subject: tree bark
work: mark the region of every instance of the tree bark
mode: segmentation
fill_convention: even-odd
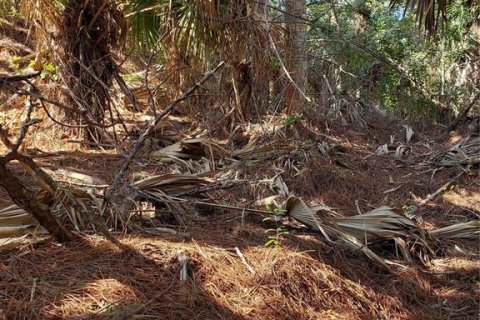
[[[306,0],[285,0],[286,11],[285,16],[286,29],[285,50],[285,65],[290,75],[291,79],[287,84],[284,101],[286,114],[292,114],[301,112],[305,103],[305,92],[307,76],[306,51],[305,43],[307,26],[306,22],[303,18],[306,12]]]
[[[37,201],[35,198],[33,193],[29,190],[14,176],[13,172],[6,167],[6,162],[4,157],[0,157],[0,184],[7,192],[13,201],[23,209],[32,215],[39,223],[43,227],[60,242],[67,242],[78,238],[68,230],[63,224],[50,210],[47,205]]]

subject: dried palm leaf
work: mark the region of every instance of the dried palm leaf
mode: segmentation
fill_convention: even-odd
[[[0,227],[6,227],[24,225],[34,224],[35,220],[32,216],[22,209],[16,205],[12,205],[7,207],[0,210]]]
[[[0,238],[2,238],[16,236],[23,234],[28,230],[32,228],[32,225],[17,225],[13,226],[1,226],[0,229]]]
[[[193,190],[207,185],[213,182],[213,180],[208,178],[193,175],[179,174],[165,174],[151,177],[138,181],[134,182],[132,186],[142,191],[153,195],[158,193],[160,197],[165,195],[170,196],[176,196],[181,195]]]
[[[93,176],[82,173],[69,170],[65,169],[59,169],[55,171],[55,173],[71,179],[79,181],[85,184],[92,185],[96,185],[103,186],[108,185],[106,181],[98,177]]]
[[[360,239],[365,239],[368,241],[379,239],[390,239],[401,236],[411,236],[418,237],[418,235],[422,233],[419,227],[412,221],[408,218],[395,213],[388,207],[380,207],[364,214],[348,217],[335,219],[334,225],[336,229]]]
[[[8,250],[19,246],[23,246],[41,241],[47,239],[48,232],[43,229],[39,229],[34,232],[36,236],[31,237],[30,233],[19,236],[11,236],[7,238],[0,238],[0,251]]]
[[[217,143],[209,139],[205,138],[193,138],[189,139],[185,139],[177,143],[159,150],[152,153],[152,156],[161,158],[164,157],[171,157],[173,156],[182,159],[197,159],[205,158],[209,159],[216,160],[224,158],[231,157],[231,153],[223,147]]]
[[[432,237],[438,239],[457,239],[461,238],[466,239],[480,239],[480,221],[477,220],[464,223],[460,223],[438,229],[428,232]]]
[[[258,136],[257,138],[251,140],[247,145],[240,149],[235,150],[232,155],[239,158],[246,159],[255,159],[261,157],[265,158],[275,152],[279,151],[279,147],[278,143],[272,142],[260,143]]]
[[[459,166],[478,165],[480,164],[480,135],[469,135],[461,140],[449,149],[447,153],[440,157],[440,158],[436,163],[437,165],[445,167]]]
[[[290,217],[304,224],[314,230],[320,231],[323,235],[328,241],[332,241],[322,225],[322,222],[317,215],[318,212],[323,211],[328,213],[332,212],[330,208],[326,206],[322,206],[318,205],[315,207],[315,211],[310,207],[301,199],[294,196],[290,196],[286,202],[285,207]]]
[[[289,216],[302,223],[314,230],[320,231],[330,242],[333,236],[347,247],[356,251],[361,251],[369,258],[387,268],[389,264],[394,264],[391,261],[380,256],[369,248],[368,244],[375,241],[393,240],[400,251],[407,261],[413,261],[406,239],[413,239],[416,245],[421,245],[427,250],[426,254],[434,254],[423,237],[423,230],[409,219],[393,212],[389,207],[382,207],[363,214],[351,217],[341,217],[326,206],[309,207],[302,199],[291,196],[287,201],[285,205]],[[424,250],[420,250],[419,256],[422,260],[426,260],[424,256]],[[323,213],[323,217],[318,216],[319,213]]]
[[[327,214],[327,221],[333,217],[338,217],[338,214],[331,210],[328,206],[320,205],[310,207],[301,199],[293,196],[288,198],[285,207],[289,215],[289,216],[302,223],[314,230],[320,231],[328,241],[332,242],[330,236],[336,237],[340,243],[344,245],[349,250],[353,252],[361,251],[363,253],[370,259],[388,269],[389,269],[389,261],[381,257],[374,252],[365,244],[360,240],[351,235],[348,234],[331,227],[331,223],[325,223],[316,215],[321,212]]]
[[[365,244],[360,241],[356,238],[350,235],[341,232],[337,232],[338,240],[346,247],[353,252],[356,252],[360,251],[373,261],[389,270],[390,270],[389,264],[392,264],[390,260],[381,257],[373,251]]]

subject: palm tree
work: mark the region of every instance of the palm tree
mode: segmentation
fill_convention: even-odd
[[[268,46],[268,31],[255,8],[255,4],[247,0],[228,1],[224,0],[190,0],[184,1],[149,0],[132,2],[127,8],[127,15],[132,26],[136,26],[131,35],[136,44],[147,44],[147,48],[156,44],[160,34],[163,38],[160,44],[165,54],[165,63],[170,70],[181,69],[176,73],[177,77],[175,85],[179,90],[189,86],[209,63],[215,63],[216,59],[226,60],[230,67],[230,82],[232,101],[238,118],[242,121],[250,117],[253,101],[253,92],[256,88],[258,83],[264,82],[266,62],[270,56]]]
[[[64,104],[69,108],[64,111],[67,121],[75,125],[79,133],[88,141],[99,142],[105,140],[105,114],[110,108],[110,98],[109,91],[113,78],[117,73],[117,68],[113,56],[114,50],[120,48],[124,42],[126,31],[125,19],[113,0],[92,0],[88,1],[76,0],[36,0],[32,1],[20,1],[22,15],[35,26],[38,53],[47,47],[51,53],[58,68],[65,91],[63,96]],[[37,60],[41,59],[41,55],[37,55]]]
[[[60,35],[58,40],[62,49],[57,56],[62,67],[63,79],[68,90],[67,99],[70,105],[77,107],[75,111],[67,112],[69,119],[74,119],[77,124],[85,125],[84,136],[89,141],[100,142],[104,140],[105,112],[110,109],[110,96],[109,91],[113,78],[117,72],[116,64],[113,58],[113,50],[118,48],[124,43],[126,27],[122,13],[118,10],[114,1],[110,0],[92,0],[88,1],[76,0],[68,0],[61,18],[61,22],[58,26]]]
[[[440,25],[448,20],[448,7],[457,5],[454,0],[407,0],[406,2],[402,0],[391,0],[391,6],[404,6],[405,10],[412,10],[416,12],[419,26],[423,27],[426,32],[431,35],[435,34],[437,32]],[[469,7],[472,11],[476,12],[476,21],[480,21],[480,1],[476,0],[469,0],[465,1],[462,1],[462,5]]]

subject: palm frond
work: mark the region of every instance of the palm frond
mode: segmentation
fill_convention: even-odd
[[[165,195],[170,196],[177,196],[207,185],[213,182],[211,179],[194,175],[180,174],[165,174],[150,177],[134,182],[132,186],[142,191],[155,196],[156,195],[161,197]]]
[[[29,225],[35,223],[35,219],[29,214],[25,211],[16,205],[11,205],[0,210],[0,227],[14,226],[23,225]]]
[[[480,239],[480,221],[476,220],[471,222],[460,223],[438,229],[428,232],[432,237],[438,239],[461,239],[459,238],[468,239]]]
[[[367,241],[378,240],[376,239],[394,238],[400,236],[417,236],[419,228],[413,221],[392,211],[390,207],[380,207],[364,214],[348,217],[335,219],[334,225],[336,229],[353,236],[358,239],[364,239]]]
[[[388,269],[393,262],[381,256],[372,249],[373,244],[388,240],[392,240],[406,261],[413,261],[411,246],[418,247],[418,250],[414,250],[422,261],[428,260],[428,255],[433,255],[433,251],[429,246],[424,237],[424,233],[422,229],[409,219],[392,211],[390,207],[380,207],[364,214],[348,217],[341,217],[328,207],[324,206],[309,206],[299,198],[290,196],[285,205],[289,216],[302,223],[313,230],[319,231],[330,241],[331,238],[341,243],[348,248],[355,252],[359,251],[365,254],[369,258]]]
[[[441,25],[448,22],[450,8],[453,6],[457,6],[461,5],[467,7],[473,12],[474,20],[479,21],[480,17],[479,13],[480,3],[474,0],[464,1],[442,0],[391,0],[390,5],[393,6],[403,5],[406,12],[410,10],[415,12],[419,24],[430,36],[436,33]]]
[[[435,160],[435,164],[442,167],[470,166],[475,165],[480,165],[480,135],[470,135],[464,138],[459,141],[454,145],[445,153],[441,155]]]

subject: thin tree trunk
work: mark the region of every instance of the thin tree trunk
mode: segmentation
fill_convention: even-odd
[[[272,68],[268,62],[271,57],[271,53],[272,52],[268,51],[264,53],[265,60],[260,62],[263,66],[260,68],[254,68],[254,70],[259,69],[263,70],[260,72],[253,72],[253,88],[254,102],[258,108],[256,111],[260,113],[256,116],[259,116],[265,113],[268,108],[270,104],[270,91],[269,93],[270,81],[272,80],[271,73],[270,69]],[[259,0],[254,2],[254,12],[259,18],[262,23],[268,19],[268,13],[267,0]],[[268,71],[264,74],[265,67],[268,67]]]
[[[306,22],[302,19],[306,12],[306,0],[285,0],[286,11],[285,16],[286,29],[285,54],[285,64],[290,76],[293,81],[287,81],[287,86],[285,92],[285,110],[287,114],[292,114],[301,112],[305,103],[305,92],[307,76],[306,53],[305,43],[306,35]]]
[[[46,205],[37,201],[32,192],[23,185],[6,166],[6,162],[4,157],[0,157],[0,184],[7,192],[12,199],[23,209],[32,215],[40,224],[43,227],[60,242],[64,242],[71,241],[78,238],[67,229],[63,224],[50,210]]]

